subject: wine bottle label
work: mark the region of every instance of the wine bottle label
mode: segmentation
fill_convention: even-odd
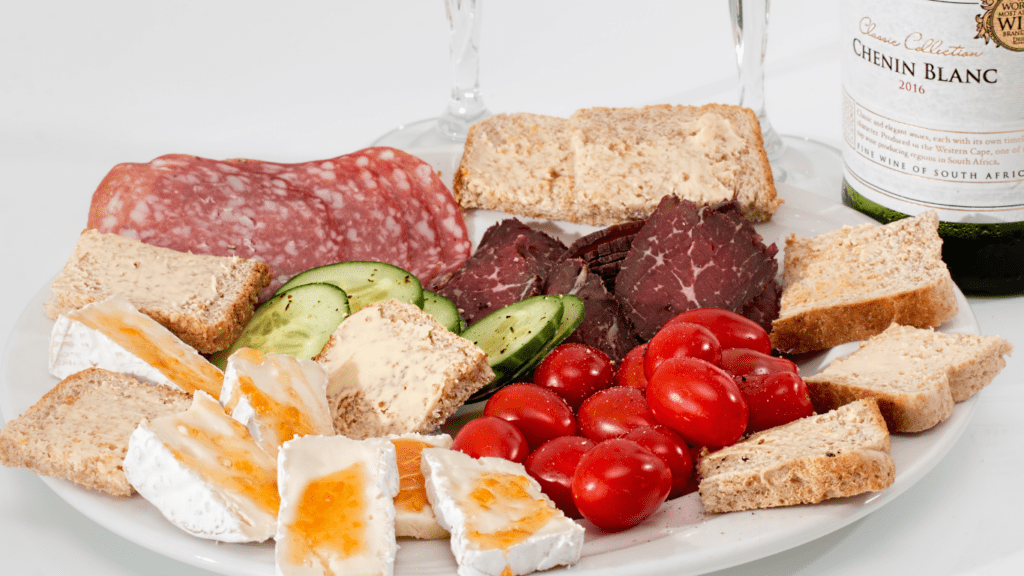
[[[845,0],[842,7],[843,151],[845,176],[849,185],[868,200],[910,216],[934,208],[945,222],[995,223],[1024,221],[1024,0],[941,1],[931,0]]]

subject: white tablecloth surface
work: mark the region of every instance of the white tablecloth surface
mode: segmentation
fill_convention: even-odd
[[[327,158],[362,148],[395,125],[436,115],[445,105],[450,86],[446,20],[441,0],[142,2],[99,0],[86,3],[63,1],[6,3],[0,14],[0,268],[5,274],[0,292],[0,338],[8,339],[27,302],[59,271],[84,226],[91,193],[112,165],[177,152],[217,158],[246,157],[283,161]],[[736,103],[739,94],[726,2],[488,0],[483,8],[480,79],[485,101],[492,111],[567,115],[580,107],[713,102]],[[716,573],[722,575],[999,575],[1011,573],[1024,559],[1023,422],[1022,360],[1021,351],[983,393],[967,433],[931,473],[888,506],[830,535],[764,559]],[[211,573],[164,557],[115,536],[70,508],[29,471],[0,468],[0,573],[16,575],[119,574],[197,576]],[[778,131],[840,145],[838,1],[782,0],[773,5],[766,66],[767,109]],[[1003,335],[1020,349],[1024,344],[1024,297],[970,299],[983,333]],[[838,181],[834,188],[813,191],[838,199]]]

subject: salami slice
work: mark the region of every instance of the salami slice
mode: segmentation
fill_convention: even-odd
[[[634,239],[615,282],[615,294],[640,337],[648,340],[667,321],[677,314],[692,308],[714,306],[741,313],[747,303],[755,299],[775,277],[777,272],[776,245],[765,246],[751,223],[741,214],[733,201],[705,207],[668,195],[663,199]]]
[[[110,171],[94,193],[87,225],[102,232],[115,233],[151,244],[181,251],[222,256],[235,256],[263,261],[270,267],[273,279],[262,295],[267,297],[294,274],[312,267],[337,261],[344,252],[344,240],[330,210],[322,199],[294,188],[285,179],[241,169],[237,164],[183,155],[165,155],[147,164],[120,164]]]

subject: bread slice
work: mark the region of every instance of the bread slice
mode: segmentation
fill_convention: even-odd
[[[881,490],[891,485],[895,478],[895,464],[890,455],[890,436],[878,407],[872,399],[857,401],[830,412],[809,417],[757,433],[742,441],[702,457],[699,462],[699,494],[705,509],[715,513],[821,502],[825,500]]]
[[[166,327],[182,340],[202,353],[212,353],[229,347],[251,317],[261,291],[270,281],[269,268],[261,262],[239,258],[197,255],[149,245],[134,239],[87,229],[81,235],[74,251],[63,269],[51,286],[52,294],[45,304],[47,315],[52,319],[115,294],[123,296],[142,312]]]
[[[712,104],[699,107],[659,105],[642,108],[594,108],[579,110],[568,119],[528,114],[497,114],[473,125],[467,138],[463,158],[452,185],[455,198],[465,208],[485,208],[523,216],[543,217],[594,225],[608,225],[646,218],[665,195],[672,194],[705,205],[736,197],[745,215],[753,221],[767,221],[782,202],[777,196],[756,116],[749,108]]]
[[[425,434],[434,431],[474,393],[494,378],[486,353],[467,339],[453,334],[417,306],[392,299],[369,305],[348,317],[334,332],[321,352],[313,359],[322,365],[328,374],[327,397],[336,433],[357,439],[415,432]]]
[[[779,318],[773,322],[771,338],[774,349],[793,354],[825,349],[847,342],[866,339],[885,330],[892,323],[921,327],[936,327],[957,315],[958,309],[952,279],[941,257],[942,241],[937,232],[939,222],[935,211],[927,211],[918,216],[904,219],[885,225],[865,224],[854,227],[847,226],[812,238],[801,238],[791,235],[786,242]]]
[[[191,395],[168,387],[145,384],[129,376],[93,367],[77,373],[63,380],[23,414],[7,423],[0,437],[0,463],[6,466],[27,468],[38,474],[60,478],[116,496],[126,496],[135,493],[125,475],[122,464],[132,434],[142,418],[152,419],[186,410],[191,403]]]
[[[817,411],[830,410],[861,398],[875,398],[891,432],[918,432],[932,427],[952,415],[954,403],[965,400],[991,382],[1006,364],[1003,356],[1011,352],[1013,346],[998,336],[938,333],[931,329],[922,329],[894,324],[881,333],[871,338],[852,354],[832,362],[819,374],[804,378]]]

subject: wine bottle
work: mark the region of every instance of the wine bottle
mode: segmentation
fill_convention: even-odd
[[[1012,294],[1024,292],[1024,0],[844,0],[841,11],[844,161],[843,202],[884,223],[933,209],[939,214],[944,260],[956,282],[965,293]]]

